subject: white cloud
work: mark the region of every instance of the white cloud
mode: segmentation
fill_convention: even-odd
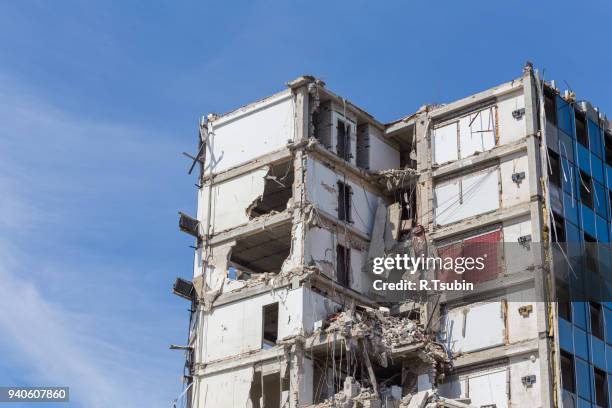
[[[52,385],[67,385],[71,387],[71,399],[81,407],[138,407],[165,406],[170,399],[169,390],[180,392],[178,377],[181,367],[158,355],[169,352],[160,347],[162,341],[150,337],[155,331],[148,325],[168,322],[168,317],[155,308],[154,297],[143,295],[139,282],[146,274],[134,268],[148,263],[122,259],[96,247],[100,243],[110,243],[131,226],[125,224],[136,211],[148,214],[145,204],[152,194],[160,190],[158,185],[165,173],[156,166],[168,155],[175,155],[181,148],[146,129],[81,119],[44,103],[25,87],[13,84],[7,77],[0,75],[0,155],[0,308],[0,344],[7,345],[19,358],[7,358],[24,373],[24,377],[40,380]],[[141,214],[140,225],[149,221]],[[120,281],[127,287],[116,287]],[[137,315],[147,310],[150,315]],[[123,212],[124,217],[112,217]],[[96,242],[88,245],[80,241]]]

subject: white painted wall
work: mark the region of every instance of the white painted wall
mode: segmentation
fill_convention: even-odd
[[[459,159],[458,150],[459,121],[458,120],[433,129],[432,141],[433,161],[434,164],[442,164]]]
[[[335,154],[337,152],[338,140],[338,131],[337,126],[338,120],[342,120],[346,122],[350,127],[349,137],[350,141],[350,152],[351,156],[349,162],[356,165],[356,147],[357,143],[356,138],[357,130],[357,126],[356,122],[349,117],[345,118],[342,114],[335,111],[331,111],[332,119],[332,149]]]
[[[537,407],[541,406],[541,382],[539,357],[534,354],[526,354],[528,355],[515,356],[509,358],[510,374],[510,398],[513,407]],[[536,383],[531,386],[525,386],[522,382],[522,377],[535,374],[536,378]]]
[[[505,158],[500,164],[500,171],[502,195],[502,206],[506,208],[523,203],[527,203],[530,199],[529,184],[529,178],[528,161],[526,152],[519,152],[511,156]],[[512,174],[525,172],[525,178],[518,184],[512,180]]]
[[[313,264],[320,268],[325,275],[336,280],[336,263],[337,257],[336,250],[338,242],[335,235],[332,231],[322,228],[314,227],[307,230],[305,241],[305,264]],[[363,271],[364,265],[366,261],[367,253],[355,248],[350,248],[351,272],[349,284],[350,288],[362,293],[367,293],[371,288],[371,279],[369,275]]]
[[[508,357],[508,364],[500,366],[474,369],[450,376],[438,388],[441,396],[449,398],[471,398],[471,406],[479,407],[483,405],[496,404],[497,407],[539,407],[541,400],[540,396],[539,359],[537,355],[531,354]],[[536,374],[536,384],[529,387],[522,384],[522,376]],[[509,395],[507,384],[509,380]]]
[[[531,242],[524,246],[518,245],[519,237],[531,236],[531,221],[529,215],[523,217],[504,222],[502,229],[503,239],[505,244],[503,248],[504,252],[505,270],[507,274],[524,271],[533,265],[533,251],[538,250]]]
[[[483,152],[492,149],[495,145],[496,121],[496,107],[492,106],[487,108],[477,111],[461,118],[459,122],[459,142],[460,146],[459,157],[463,158],[471,156],[478,152]]]
[[[293,96],[290,89],[263,100],[244,107],[221,117],[209,123],[209,136],[211,143],[207,148],[206,165],[212,164],[214,173],[220,172],[286,146],[288,140],[294,140],[295,125]],[[211,148],[213,153],[211,158]]]
[[[312,333],[314,329],[314,322],[325,319],[329,316],[339,310],[340,306],[336,303],[325,297],[306,288],[304,288],[303,297],[304,302],[303,325],[303,329],[306,336]]]
[[[204,321],[201,326],[205,332],[203,336],[202,358],[205,363],[261,349],[262,337],[262,310],[263,306],[277,302],[279,303],[279,325],[278,340],[298,334],[312,333],[314,322],[326,318],[337,310],[338,305],[305,287],[290,290],[288,288],[271,290],[266,293],[236,302],[214,307],[210,314],[204,316]]]
[[[526,123],[524,114],[520,119],[515,119],[512,114],[512,112],[525,107],[524,94],[523,96],[522,87],[520,90],[503,96],[497,101],[498,113],[498,122],[499,144],[501,145],[518,140],[526,136]]]
[[[194,407],[216,407],[243,408],[248,406],[249,396],[254,370],[252,366],[234,369],[230,371],[223,372],[197,379],[193,389],[194,403]]]
[[[434,189],[434,212],[436,225],[445,225],[453,223],[469,217],[495,210],[499,208],[499,173],[497,168],[491,168],[486,170],[453,179],[437,184]]]
[[[536,300],[535,289],[531,288],[518,291],[510,291],[507,297],[507,306],[508,338],[509,344],[531,339],[535,339],[538,337],[537,324],[537,303],[533,301]],[[533,310],[528,316],[524,317],[519,313],[519,308],[525,306],[531,305]]]
[[[307,163],[306,186],[306,196],[308,201],[314,204],[317,208],[322,210],[337,218],[338,210],[338,196],[337,185],[338,181],[345,181],[342,175],[325,166],[324,164],[309,156]],[[347,177],[346,182],[351,187],[353,192],[351,208],[352,212],[353,226],[363,233],[369,235],[373,226],[375,213],[378,203],[379,197],[365,189],[365,187]]]
[[[336,251],[337,242],[333,233],[325,228],[309,227],[305,235],[305,241],[304,245],[305,249],[305,264],[312,264],[316,266],[321,270],[323,274],[333,279],[335,277]]]
[[[243,175],[212,186],[211,225],[211,232],[216,233],[236,227],[248,223],[249,219],[246,212],[247,207],[251,205],[257,198],[263,194],[265,182],[264,178],[268,172],[268,167],[264,167]],[[198,211],[198,218],[205,230],[207,224],[209,189],[205,187],[199,190]]]
[[[468,379],[468,387],[469,397],[471,401],[471,405],[477,407],[488,405],[495,404],[496,408],[508,408],[507,381],[508,374],[505,367],[484,373],[472,375]]]
[[[203,338],[204,343],[202,353],[204,363],[261,349],[262,339],[262,306],[276,302],[279,302],[279,328],[278,339],[298,334],[302,331],[303,311],[303,288],[291,290],[286,289],[279,289],[237,302],[215,307],[209,314],[204,316],[204,321],[202,325],[204,331]]]
[[[491,106],[484,109],[480,109],[441,125],[434,128],[432,140],[433,162],[438,165],[444,164],[459,159],[471,156],[478,152],[483,152],[492,149],[495,145],[496,123],[496,106]]]
[[[501,302],[492,302],[488,303],[477,303],[448,310],[444,318],[442,339],[450,351],[455,354],[475,351],[497,346],[504,344],[504,326]]]
[[[369,127],[370,135],[369,139],[370,145],[369,168],[371,171],[375,171],[391,169],[396,169],[400,167],[400,154],[398,149],[396,149],[381,139],[380,133],[381,132],[371,126]]]

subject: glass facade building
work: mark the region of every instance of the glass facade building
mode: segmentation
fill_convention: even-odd
[[[612,137],[606,129],[604,118],[588,102],[569,103],[549,89],[545,92],[546,130],[549,161],[549,180],[550,202],[553,215],[553,240],[566,243],[564,248],[582,248],[586,252],[599,249],[592,263],[586,262],[587,271],[582,271],[587,278],[572,282],[571,274],[567,285],[556,285],[571,291],[571,301],[558,303],[558,324],[561,377],[564,407],[611,407],[612,381],[612,304],[605,296],[610,278],[610,257],[607,248],[611,238]],[[596,276],[599,287],[589,288],[589,276]],[[588,296],[598,290],[601,296]]]

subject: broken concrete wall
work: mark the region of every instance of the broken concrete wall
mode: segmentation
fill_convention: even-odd
[[[371,288],[371,275],[364,270],[367,254],[367,243],[360,239],[352,236],[341,231],[341,226],[336,232],[326,228],[314,227],[309,227],[306,234],[305,241],[305,260],[306,264],[316,266],[324,274],[332,279],[337,280],[337,245],[341,245],[350,249],[349,287],[361,293],[367,293]]]
[[[249,406],[249,395],[253,378],[254,370],[252,366],[231,370],[195,379],[193,394],[194,402],[193,406],[198,407],[230,407],[241,408]]]
[[[287,90],[234,111],[215,119],[209,121],[209,142],[207,146],[206,166],[212,166],[213,173],[217,173],[247,162],[255,158],[282,148],[286,146],[287,142],[294,139],[295,127],[294,96],[290,90]]]
[[[347,139],[349,150],[349,162],[356,165],[357,155],[357,120],[354,113],[333,101],[328,101],[321,104],[318,114],[317,137],[323,145],[336,154],[338,151],[338,125],[339,121],[343,122],[350,128],[347,135]]]
[[[206,363],[262,349],[262,326],[263,306],[278,302],[278,340],[298,334],[302,332],[303,310],[303,288],[291,290],[285,289],[272,289],[268,292],[232,303],[216,306],[208,313],[204,314],[202,327],[205,328],[204,341],[202,353],[202,362]]]
[[[333,279],[335,275],[336,254],[335,253],[336,240],[333,232],[325,228],[313,227],[309,227],[306,233],[304,245],[305,249],[305,264],[315,266],[325,275]]]
[[[333,217],[338,217],[338,182],[344,182],[349,185],[352,191],[351,204],[351,208],[352,226],[368,236],[371,232],[373,225],[375,212],[379,201],[379,197],[368,189],[366,185],[361,184],[356,180],[347,176],[346,178],[340,173],[338,173],[326,166],[321,162],[309,156],[307,164],[307,170],[306,193],[307,200],[321,210]]]
[[[250,219],[246,210],[264,193],[264,188],[269,167],[262,167],[246,174],[233,178],[229,180],[212,186],[212,201],[210,205],[210,225],[210,233],[213,234],[239,226],[248,223]],[[199,192],[200,196],[198,208],[198,217],[202,226],[206,227],[208,222],[207,218],[209,206],[209,187],[205,186]]]
[[[315,330],[314,328],[315,322],[326,319],[331,315],[341,309],[341,305],[311,290],[304,288],[303,297],[303,305],[305,311],[303,315],[303,327],[304,335],[310,335]]]

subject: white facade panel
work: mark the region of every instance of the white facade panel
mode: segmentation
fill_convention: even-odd
[[[444,340],[448,349],[454,354],[470,352],[497,346],[504,344],[504,325],[501,302],[486,303],[474,304],[449,310],[445,317],[444,326]]]
[[[436,186],[434,192],[435,220],[437,225],[444,225],[459,221],[466,218],[495,210],[499,208],[499,201],[498,170],[495,168],[482,172],[469,175],[442,183]]]
[[[352,120],[348,117],[346,118],[341,114],[335,111],[331,111],[332,117],[332,149],[334,153],[338,153],[338,121],[343,121],[347,127],[348,133],[348,140],[350,154],[349,161],[352,164],[356,165],[357,151],[357,141],[356,137],[357,131],[357,124]]]
[[[507,372],[505,368],[499,370],[469,377],[468,383],[469,391],[469,397],[471,401],[471,406],[479,407],[486,406],[494,406],[497,408],[508,408],[507,381]]]
[[[246,209],[264,192],[265,178],[269,168],[265,167],[215,185],[212,188],[211,219],[211,232],[216,233],[236,227],[247,223],[249,220]],[[200,190],[200,197],[198,209],[199,213],[198,218],[203,226],[207,226],[208,204],[209,189],[206,187]]]
[[[217,407],[240,408],[246,407],[249,401],[249,394],[253,378],[254,370],[252,366],[240,368],[205,377],[196,382],[194,393],[194,400],[200,404],[195,406],[210,407]]]
[[[530,216],[526,216],[519,219],[504,222],[502,230],[503,232],[503,239],[505,244],[503,248],[504,252],[505,270],[507,274],[524,271],[530,269],[534,263],[533,258],[534,252],[537,248],[531,241],[532,236]],[[528,240],[523,245],[518,242]]]
[[[262,310],[263,306],[277,302],[279,303],[278,331],[278,339],[280,340],[286,337],[299,334],[302,330],[303,312],[303,288],[293,290],[281,289],[237,302],[216,307],[208,314],[204,316],[204,325],[206,332],[202,353],[204,363],[261,349],[262,345]]]
[[[510,399],[512,407],[537,407],[542,406],[541,395],[541,380],[540,361],[537,354],[529,354],[510,358]],[[531,375],[535,375],[536,379],[536,383],[530,386],[523,385],[522,378]],[[563,405],[564,408],[570,408],[566,405]]]
[[[213,172],[220,172],[286,146],[289,140],[293,140],[295,127],[293,95],[289,90],[285,92],[249,106],[234,113],[229,114],[209,123],[209,135],[210,143],[207,147],[206,166],[212,165]]]
[[[529,202],[530,198],[529,185],[529,178],[528,161],[526,152],[520,152],[512,156],[506,158],[500,164],[502,199],[502,206],[506,208],[523,203]],[[512,179],[515,174],[517,175],[517,183]]]
[[[471,114],[460,119],[459,123],[460,135],[459,133],[460,154],[460,158],[468,157],[473,155],[477,152],[483,152],[492,149],[495,145],[495,107],[490,107]]]
[[[348,178],[345,179],[341,174],[335,172],[320,162],[309,157],[307,167],[306,194],[308,201],[314,204],[316,208],[320,209],[333,216],[336,217],[338,213],[338,182],[344,182],[350,186],[352,191],[351,206],[351,211],[352,225],[363,233],[369,235],[373,227],[375,212],[379,201],[379,197],[365,189],[365,187]]]
[[[497,104],[498,110],[498,122],[499,144],[504,144],[521,139],[526,136],[526,125],[525,114],[517,118],[513,116],[513,111],[519,111],[525,108],[524,96],[521,91],[520,92],[507,95],[498,100]]]
[[[457,121],[435,129],[434,128],[432,141],[433,147],[433,162],[438,165],[457,160],[458,158],[458,130],[459,122]]]
[[[400,155],[399,150],[394,148],[380,139],[380,138],[374,135],[370,135],[370,170],[375,171],[391,169],[396,169],[400,167]]]

